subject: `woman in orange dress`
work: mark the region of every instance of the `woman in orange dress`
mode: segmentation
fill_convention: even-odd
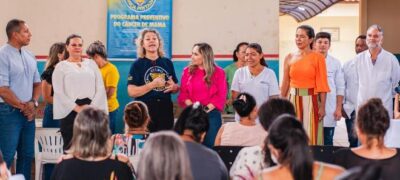
[[[324,56],[311,50],[314,35],[315,36],[313,28],[307,25],[302,25],[297,28],[295,41],[298,48],[298,51],[287,55],[284,62],[284,72],[281,90],[281,97],[288,97],[290,101],[294,104],[296,111],[296,115],[301,122],[309,137],[311,145],[323,145],[323,124],[322,120],[325,114],[325,109],[326,93],[330,91],[327,81],[327,71]]]

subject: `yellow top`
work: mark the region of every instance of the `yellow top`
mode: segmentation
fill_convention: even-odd
[[[120,78],[118,70],[112,63],[108,62],[106,65],[101,68],[100,67],[100,72],[101,72],[104,84],[104,85],[106,88],[111,87],[115,88],[115,90],[111,97],[106,100],[108,100],[108,104],[109,112],[116,111],[114,110],[118,109],[119,105],[117,98],[117,89],[119,78]]]

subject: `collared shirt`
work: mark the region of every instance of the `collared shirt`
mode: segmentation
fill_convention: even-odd
[[[37,67],[37,63],[34,55],[28,51],[23,48],[20,50],[14,47],[7,43],[0,48],[0,87],[9,87],[10,89],[16,96],[20,101],[25,102],[32,100],[33,88],[33,83],[40,83],[40,76]],[[4,102],[4,100],[0,98],[0,102]]]
[[[373,64],[371,59],[371,55],[369,51],[365,51],[357,55],[355,63],[356,73],[357,71],[357,77],[359,84],[357,102],[357,109],[364,103],[368,101],[368,99],[376,97],[381,99],[385,107],[388,111],[390,117],[393,117],[393,104],[392,99],[394,96],[394,88],[397,84],[400,79],[400,68],[399,63],[395,56],[386,50],[382,49],[378,55],[375,64]]]
[[[337,97],[339,95],[344,96],[345,90],[345,84],[341,65],[339,60],[329,55],[328,54],[326,58],[327,74],[329,87],[331,91],[327,93],[326,104],[325,108],[326,114],[324,118],[324,127],[335,127],[336,125],[336,121],[334,118],[334,113],[336,109]]]
[[[211,78],[211,84],[208,86],[204,79],[205,74],[205,70],[197,68],[191,74],[189,71],[189,67],[186,67],[183,71],[181,82],[181,88],[180,92],[178,96],[178,102],[181,107],[186,107],[185,100],[190,99],[193,103],[199,101],[201,105],[206,105],[210,103],[214,105],[217,110],[222,111],[224,110],[225,101],[227,93],[227,83],[225,77],[225,72],[219,66],[215,66],[215,70]]]
[[[347,116],[350,117],[351,113],[355,110],[357,102],[357,98],[358,84],[356,73],[355,64],[356,59],[352,59],[347,62],[343,65],[343,69],[345,84],[345,92],[343,108]]]

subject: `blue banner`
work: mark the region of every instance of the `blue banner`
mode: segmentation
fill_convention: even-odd
[[[172,48],[172,0],[108,0],[107,29],[107,49],[109,58],[126,58],[131,59],[137,57],[136,50],[135,40],[137,37],[139,31],[145,28],[156,29],[160,34],[163,40],[166,57],[171,58]]]

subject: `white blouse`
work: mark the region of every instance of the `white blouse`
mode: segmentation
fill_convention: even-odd
[[[61,119],[67,116],[74,109],[76,105],[75,100],[79,99],[88,98],[92,100],[90,105],[98,108],[108,113],[107,100],[106,94],[101,74],[98,67],[92,60],[84,59],[81,63],[77,63],[66,61],[59,62],[56,66],[52,77],[54,93],[53,100],[53,107],[54,119]]]

